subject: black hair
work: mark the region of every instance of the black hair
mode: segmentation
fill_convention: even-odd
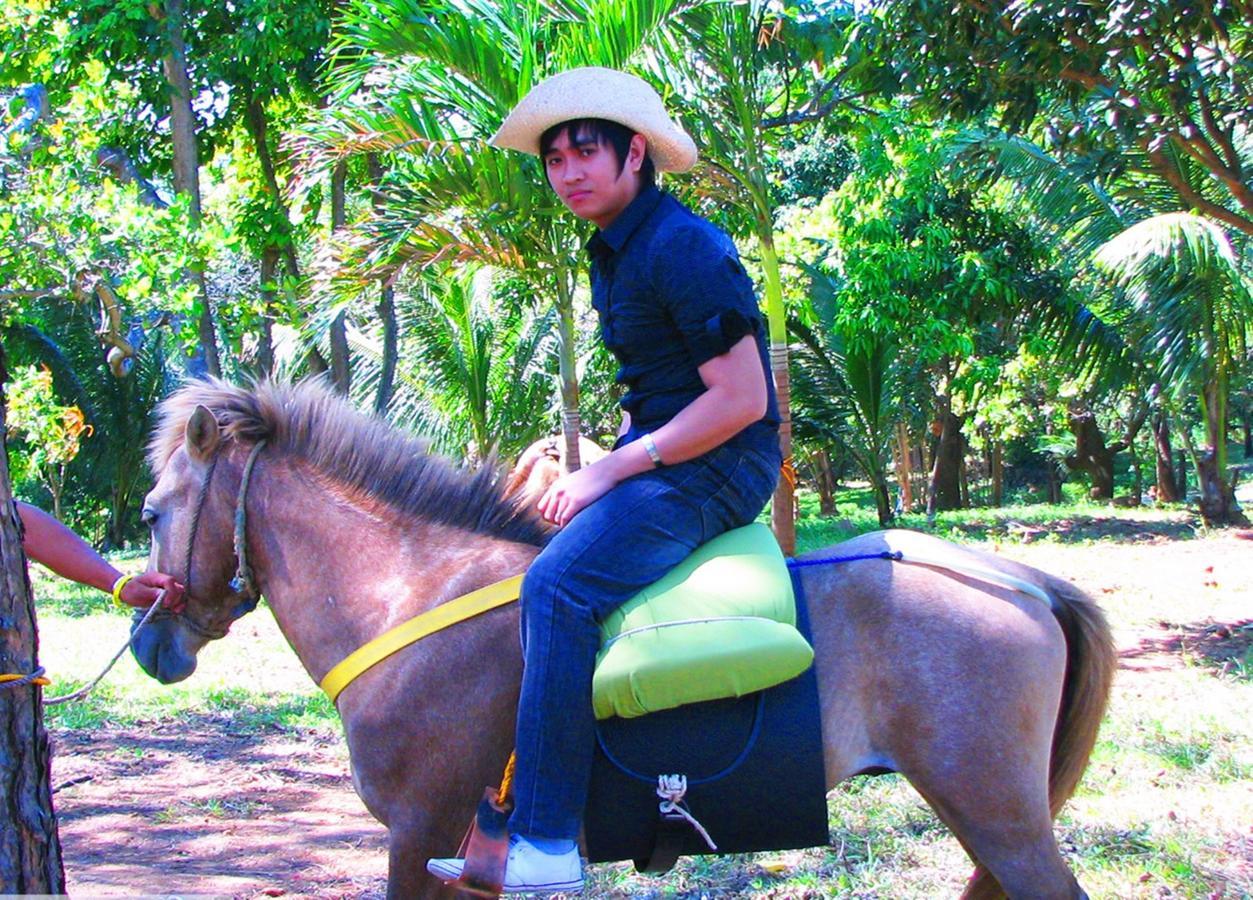
[[[625,168],[630,143],[635,131],[617,122],[598,118],[580,118],[559,123],[546,129],[540,136],[540,155],[542,160],[547,155],[559,135],[565,130],[574,139],[609,144],[615,152],[621,171]],[[646,152],[640,171],[641,186],[655,185],[655,167],[650,155]]]

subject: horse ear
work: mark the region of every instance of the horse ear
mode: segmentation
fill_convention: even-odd
[[[185,448],[189,456],[201,462],[207,462],[212,456],[220,441],[220,428],[215,418],[209,409],[202,405],[198,405],[187,422],[185,433]]]

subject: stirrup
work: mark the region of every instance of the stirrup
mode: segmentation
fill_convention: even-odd
[[[496,788],[486,787],[473,819],[456,854],[465,860],[460,877],[445,884],[460,891],[482,897],[497,898],[502,893],[510,841],[506,823],[513,804],[502,800],[500,792]]]

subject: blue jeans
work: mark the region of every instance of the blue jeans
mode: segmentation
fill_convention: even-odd
[[[516,733],[515,809],[509,822],[511,832],[542,838],[578,838],[594,754],[595,726],[591,697],[593,669],[600,642],[599,623],[608,614],[669,571],[699,545],[728,530],[752,522],[773,492],[780,466],[779,455],[723,446],[689,462],[663,467],[629,478],[577,514],[550,542],[528,569],[521,590],[521,623],[524,665]]]

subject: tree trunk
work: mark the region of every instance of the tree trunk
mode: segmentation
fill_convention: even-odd
[[[268,122],[264,106],[259,99],[253,98],[247,106],[247,119],[249,130],[253,138],[266,189],[282,213],[290,231],[290,212],[283,198],[283,192],[278,182],[277,172],[268,144]],[[298,278],[300,273],[294,243],[288,238],[280,249],[287,274],[293,279]]]
[[[1173,452],[1170,441],[1169,424],[1167,411],[1159,408],[1152,422],[1155,448],[1156,497],[1158,503],[1172,503],[1181,501],[1183,496],[1176,479],[1173,466]]]
[[[832,468],[829,455],[826,450],[819,450],[814,455],[814,461],[816,473],[816,483],[819,495],[820,505],[819,512],[823,517],[837,515],[836,490],[836,481]]]
[[[168,85],[171,109],[170,124],[173,147],[173,169],[175,192],[188,197],[193,228],[198,228],[201,216],[201,202],[198,179],[198,157],[194,115],[191,105],[191,87],[188,73],[184,32],[186,15],[184,0],[165,0],[165,25],[169,52],[162,62]],[[204,273],[196,270],[193,276],[199,290],[201,307],[198,329],[201,349],[208,372],[218,378],[222,375],[211,302]]]
[[[1051,458],[1047,464],[1047,502],[1051,504],[1060,504],[1062,501],[1062,494],[1061,485],[1062,483],[1061,474],[1057,465]]]
[[[1132,489],[1128,499],[1129,506],[1140,506],[1143,502],[1144,481],[1140,455],[1136,445],[1136,441],[1132,440],[1127,447],[1130,458],[1131,469],[1133,478]]]
[[[567,472],[574,471],[581,467],[579,440],[580,425],[579,386],[576,365],[576,341],[577,333],[573,305],[572,287],[563,272],[558,272],[556,284],[558,319],[559,359],[559,386],[561,398],[561,428],[565,452],[564,457]]]
[[[398,325],[395,311],[394,290],[386,280],[381,286],[380,301],[377,308],[383,331],[383,345],[381,367],[375,402],[375,411],[380,415],[385,415],[393,393],[395,374],[398,358]],[[377,213],[383,209],[383,199],[377,188],[383,178],[384,172],[376,154],[369,154],[366,159],[368,175],[374,190],[372,205]]]
[[[1176,478],[1176,482],[1178,486],[1180,502],[1186,502],[1188,491],[1188,468],[1187,464],[1189,455],[1188,451],[1177,455]],[[1185,431],[1185,435],[1182,441],[1185,445],[1186,450],[1190,449],[1188,446],[1188,439]]]
[[[875,498],[878,523],[881,528],[889,527],[894,520],[894,513],[891,504],[887,481],[881,472],[872,480],[872,488]]]
[[[376,392],[375,411],[380,415],[386,414],[393,393],[395,376],[398,359],[398,327],[394,302],[394,291],[390,285],[382,284],[381,295],[377,310],[383,329],[382,355],[381,368]]]
[[[262,299],[262,318],[257,350],[256,367],[258,375],[262,377],[273,376],[275,364],[273,341],[273,323],[277,306],[275,284],[277,273],[279,254],[277,248],[270,246],[263,251],[260,262],[259,292]]]
[[[960,508],[966,509],[971,507],[968,466],[967,457],[967,447],[964,435],[960,444],[961,450],[958,459],[959,476],[960,498]]]
[[[1198,481],[1200,513],[1205,524],[1210,527],[1248,524],[1234,496],[1234,480],[1227,470],[1226,461],[1227,422],[1226,417],[1226,386],[1222,378],[1216,376],[1206,383],[1199,397],[1206,433],[1208,446],[1201,452],[1192,452]]]
[[[42,720],[41,688],[32,684],[15,687],[0,685],[0,892],[7,894],[62,894],[66,889],[57,825],[52,804],[49,742]],[[3,568],[4,585],[0,592],[0,673],[28,674],[38,667],[38,638],[34,607],[19,530],[19,523],[10,490],[6,451],[0,454],[0,564]],[[3,396],[0,392],[0,451],[5,431]],[[0,345],[0,386],[7,380],[2,349]]]
[[[995,509],[1003,506],[1003,464],[1004,446],[1002,442],[994,439],[991,443],[990,462],[991,496],[991,504]]]
[[[964,441],[961,431],[963,420],[951,412],[950,398],[940,397],[939,439],[936,447],[930,481],[927,511],[928,516],[932,516],[939,510],[961,509],[961,465]]]
[[[332,384],[337,393],[348,396],[351,385],[351,374],[349,348],[346,333],[346,310],[341,310],[330,325],[329,339],[331,356],[330,367]],[[332,231],[338,231],[346,225],[346,182],[347,170],[346,161],[340,160],[333,169],[331,185]]]
[[[1090,497],[1095,500],[1112,500],[1114,489],[1114,459],[1116,452],[1124,448],[1118,444],[1108,446],[1093,412],[1085,408],[1075,408],[1069,412],[1069,422],[1076,441],[1076,451],[1065,458],[1068,468],[1086,473],[1091,480]]]
[[[765,288],[769,341],[769,356],[780,418],[779,439],[783,462],[783,471],[777,482],[771,505],[772,528],[784,555],[794,555],[796,546],[794,465],[792,461],[792,431],[790,411],[790,382],[785,312],[783,303],[779,262],[773,241],[773,223],[768,210],[759,210],[757,220],[758,237],[761,253]]]
[[[908,426],[904,423],[898,423],[896,429],[894,453],[901,511],[907,513],[912,509],[914,501],[913,493],[911,455],[908,430]]]

